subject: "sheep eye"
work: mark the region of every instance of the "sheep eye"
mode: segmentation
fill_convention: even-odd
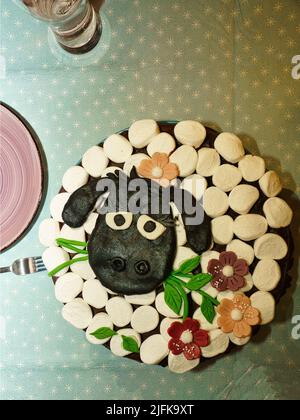
[[[116,230],[125,230],[129,228],[131,226],[133,218],[133,214],[129,212],[112,212],[114,213],[110,213],[106,214],[106,223],[111,229]]]
[[[159,238],[166,230],[165,226],[146,215],[143,215],[139,217],[137,224],[137,228],[140,234],[144,237],[149,240],[155,240]]]

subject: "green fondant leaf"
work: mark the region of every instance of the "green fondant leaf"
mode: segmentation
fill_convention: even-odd
[[[190,273],[197,268],[200,262],[200,256],[196,256],[192,258],[188,260],[187,260],[180,266],[179,270],[176,270],[177,275],[178,274],[180,273],[184,274],[188,274]]]
[[[123,336],[122,334],[122,345],[124,349],[124,350],[129,351],[133,353],[138,353],[139,351],[139,347],[137,342],[135,338],[127,336]]]
[[[213,278],[213,276],[209,274],[205,273],[201,273],[192,277],[192,279],[187,283],[185,287],[192,291],[195,291],[200,289],[209,283]]]
[[[180,312],[182,304],[182,298],[180,294],[175,287],[171,283],[172,280],[167,282],[164,285],[164,298],[165,302],[169,307],[171,309],[179,316]]]
[[[189,311],[189,304],[187,296],[185,291],[181,285],[179,284],[176,285],[176,286],[182,298],[183,302],[183,319],[186,319],[188,317]]]
[[[189,304],[187,295],[184,289],[184,288],[186,284],[184,281],[174,276],[171,276],[171,280],[170,281],[172,286],[177,290],[180,295],[182,299],[183,305],[183,319],[186,319],[189,313]],[[180,313],[181,312],[177,313],[180,314]],[[182,302],[181,305],[182,307]]]
[[[111,337],[117,334],[118,333],[107,327],[103,327],[89,334],[100,340],[105,339]]]
[[[212,302],[207,297],[203,296],[203,300],[201,306],[201,311],[203,315],[208,322],[212,324],[214,320],[216,314],[215,312],[215,308]]]

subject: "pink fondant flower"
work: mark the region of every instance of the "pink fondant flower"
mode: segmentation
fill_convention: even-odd
[[[248,274],[248,266],[247,262],[243,259],[238,259],[237,255],[233,252],[225,251],[220,254],[219,259],[213,259],[209,261],[207,271],[213,275],[213,279],[211,283],[218,291],[224,291],[228,289],[232,291],[237,291],[245,286],[245,278],[244,276]]]
[[[182,352],[187,360],[191,360],[200,358],[201,354],[201,347],[205,347],[209,345],[209,336],[207,331],[200,329],[200,325],[198,321],[190,318],[185,319],[182,323],[177,321],[173,322],[167,331],[171,338],[168,344],[169,350],[175,355],[180,355]]]

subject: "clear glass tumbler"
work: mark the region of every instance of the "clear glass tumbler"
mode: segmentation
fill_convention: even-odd
[[[50,27],[54,35],[57,42],[63,49],[72,54],[80,55],[88,52],[95,48],[99,42],[102,34],[102,24],[100,16],[95,10],[88,0],[16,0],[19,5],[22,5],[29,10],[32,15],[36,18],[45,21]]]

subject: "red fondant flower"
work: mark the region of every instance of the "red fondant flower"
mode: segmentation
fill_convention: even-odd
[[[220,254],[219,260],[215,259],[210,260],[208,264],[208,272],[213,275],[213,279],[211,283],[218,291],[224,291],[227,289],[234,291],[237,291],[245,286],[245,280],[244,276],[248,274],[248,266],[247,262],[243,259],[238,259],[237,255],[233,252],[229,252],[225,251]]]
[[[207,331],[200,329],[200,325],[198,321],[190,318],[185,319],[182,323],[177,321],[173,322],[167,331],[171,338],[168,344],[169,350],[175,355],[180,355],[182,352],[187,360],[191,360],[200,358],[201,354],[201,347],[205,347],[209,345],[209,336]]]

